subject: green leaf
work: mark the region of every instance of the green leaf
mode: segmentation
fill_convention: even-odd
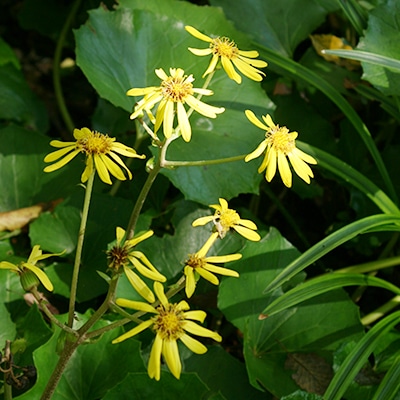
[[[398,44],[400,38],[400,33],[398,27],[400,23],[400,5],[398,1],[394,0],[387,0],[379,3],[370,13],[369,16],[368,26],[362,39],[357,47],[359,50],[385,57],[395,60],[397,65],[399,61]],[[400,95],[400,84],[399,73],[387,69],[386,66],[374,65],[370,61],[361,63],[364,71],[363,78],[387,95]]]
[[[21,67],[18,59],[15,53],[9,45],[0,37],[0,66],[9,63],[13,64],[15,68],[20,69]]]
[[[396,395],[400,394],[400,355],[394,362],[389,370],[387,371],[372,400],[389,400],[394,399]]]
[[[199,7],[186,3],[167,0],[143,2],[124,1],[116,11],[110,12],[101,8],[91,11],[88,23],[75,32],[77,44],[77,62],[99,95],[130,113],[136,99],[126,96],[126,91],[133,87],[143,87],[161,84],[153,70],[162,67],[167,73],[170,67],[180,67],[196,78],[193,86],[202,87],[201,77],[209,62],[208,58],[197,58],[186,49],[202,44],[185,31],[184,24],[199,26],[199,21],[204,21],[199,28],[207,34],[229,35],[247,49],[250,43],[244,35],[234,30],[219,10],[211,7]],[[254,109],[258,114],[270,112],[274,106],[257,83],[246,79],[246,84],[238,85],[227,77],[223,70],[218,70],[210,86],[215,94],[202,100],[212,105],[225,107],[226,111],[215,119],[208,119],[195,112],[191,119],[193,133],[191,143],[184,143],[182,139],[176,140],[169,148],[167,158],[174,161],[190,161],[211,160],[237,156],[244,156],[254,150],[264,138],[264,133],[249,122],[244,113],[245,109]],[[257,193],[261,177],[257,172],[257,166],[240,161],[234,163],[180,168],[162,171],[184,194],[186,198],[205,204],[217,201],[218,197],[231,198],[241,193]],[[202,185],[197,187],[201,179]]]
[[[119,384],[107,393],[103,400],[137,399],[146,400],[155,400],[159,399],[166,400],[196,400],[204,399],[217,400],[223,400],[226,398],[218,393],[212,392],[200,379],[197,374],[191,373],[182,373],[179,381],[169,373],[162,371],[160,381],[151,380],[146,373],[131,373]]]
[[[295,287],[276,299],[264,309],[262,313],[265,317],[269,317],[277,313],[323,293],[346,286],[371,286],[383,288],[391,291],[397,294],[400,294],[400,288],[382,279],[371,276],[360,274],[355,274],[331,273],[310,280]]]
[[[335,248],[358,235],[382,226],[392,224],[396,227],[400,221],[400,216],[386,215],[379,214],[367,217],[354,222],[347,225],[331,234],[313,246],[291,263],[266,287],[265,292],[273,291],[283,283],[303,270],[308,266]]]
[[[57,400],[67,399],[72,400],[93,400],[101,398],[113,387],[123,380],[129,372],[145,372],[144,365],[139,353],[139,342],[133,339],[128,340],[118,345],[111,345],[111,341],[122,331],[119,329],[105,334],[98,340],[89,344],[83,344],[77,349],[68,364],[57,387],[52,399]],[[51,339],[41,347],[34,351],[33,355],[38,373],[38,378],[34,387],[17,399],[24,400],[35,398],[40,398],[58,360],[56,353],[56,348],[60,330],[57,328]],[[89,315],[78,315],[80,322],[84,322]],[[107,322],[103,321],[96,327],[105,326]]]
[[[6,340],[14,340],[16,333],[16,327],[11,318],[6,306],[3,300],[0,304],[0,320],[2,321],[1,325],[2,327],[0,333],[0,343],[4,346]],[[6,271],[0,271],[0,277],[2,277]],[[3,292],[3,283],[0,286],[0,293]]]
[[[227,319],[240,329],[244,336],[244,352],[250,383],[261,390],[267,390],[277,397],[288,395],[299,388],[292,378],[292,372],[285,368],[285,363],[291,353],[316,353],[329,361],[332,351],[344,340],[352,340],[362,335],[363,329],[360,323],[358,309],[342,290],[336,290],[316,297],[301,304],[296,308],[287,310],[260,321],[258,317],[265,305],[282,295],[284,291],[296,284],[304,278],[303,274],[290,281],[284,289],[278,287],[274,292],[264,293],[264,287],[284,269],[286,264],[297,257],[298,253],[275,229],[271,229],[269,234],[258,242],[246,244],[242,251],[243,257],[230,266],[241,274],[237,279],[224,279],[220,284],[218,304]]]
[[[354,348],[346,358],[344,362],[334,376],[324,395],[324,400],[340,400],[348,387],[358,372],[363,366],[374,349],[377,345],[381,336],[387,332],[400,321],[400,311],[393,313],[379,322],[374,326],[370,330],[356,345]]]
[[[43,104],[30,89],[21,71],[17,70],[14,65],[8,64],[0,66],[0,118],[13,121],[26,127],[37,131],[44,132],[48,129],[48,117],[45,108]]]
[[[208,349],[207,353],[199,355],[193,354],[184,361],[185,371],[191,371],[196,372],[201,379],[209,388],[215,392],[219,392],[227,399],[244,399],[248,400],[265,399],[269,399],[268,394],[258,391],[249,384],[245,365],[235,358],[227,353],[224,349],[218,346],[213,346]]]
[[[307,38],[310,33],[323,23],[328,13],[338,9],[338,5],[336,1],[328,0],[282,0],[278,2],[274,0],[246,0],[238,2],[234,2],[227,0],[211,0],[211,4],[222,7],[228,18],[234,22],[238,29],[249,34],[255,40],[261,44],[285,56],[291,57],[298,44]]]

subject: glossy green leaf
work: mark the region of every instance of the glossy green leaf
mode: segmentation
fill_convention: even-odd
[[[400,312],[398,311],[386,317],[370,329],[367,333],[356,345],[347,357],[344,362],[336,373],[324,395],[324,400],[340,400],[348,387],[356,375],[365,363],[372,352],[377,345],[381,336],[387,332],[400,321]]]
[[[187,400],[200,399],[205,398],[213,400],[224,400],[226,398],[219,394],[211,391],[201,380],[196,374],[190,373],[182,373],[179,381],[169,373],[162,371],[160,381],[156,381],[149,378],[147,373],[131,373],[119,384],[107,393],[103,400],[110,400],[131,399],[135,398],[143,400],[153,400],[157,399],[168,400],[177,400],[175,399]]]
[[[288,265],[265,289],[266,292],[274,290],[289,279],[303,270],[308,266],[335,248],[362,233],[378,228],[379,226],[392,224],[396,226],[400,223],[400,216],[378,214],[363,218],[347,225],[331,234],[313,246],[305,252],[293,262]],[[400,225],[396,228],[400,230]]]
[[[11,341],[15,339],[16,331],[16,327],[12,320],[11,319],[10,315],[4,302],[0,302],[0,318],[2,322],[2,328],[0,332],[0,343],[4,344],[6,340],[10,340]],[[1,271],[0,276],[1,278],[4,274],[5,276],[5,271]],[[3,292],[2,288],[3,284],[0,287],[0,293]]]
[[[397,294],[400,294],[400,288],[382,279],[371,276],[360,274],[331,273],[310,280],[295,287],[276,299],[263,310],[262,314],[266,317],[271,316],[281,311],[294,306],[304,301],[326,292],[346,286],[371,286],[383,288],[391,291]]]
[[[0,118],[12,121],[31,129],[44,132],[48,129],[48,117],[44,105],[31,90],[26,81],[21,71],[17,69],[13,64],[0,65]]]
[[[162,67],[167,73],[170,67],[180,67],[195,77],[194,87],[201,87],[203,83],[201,76],[207,67],[209,59],[196,57],[188,51],[187,47],[203,47],[203,43],[184,31],[185,24],[196,26],[208,35],[229,35],[243,48],[248,49],[250,45],[246,37],[234,29],[219,10],[211,7],[199,7],[179,1],[179,8],[175,0],[139,2],[130,0],[122,2],[117,10],[110,12],[101,8],[91,11],[88,23],[76,31],[77,49],[77,62],[100,96],[127,111],[126,118],[128,119],[136,99],[126,96],[126,91],[133,87],[159,86],[160,82],[153,70]],[[240,85],[229,79],[223,70],[218,70],[209,88],[214,92],[214,96],[203,96],[202,101],[212,105],[225,107],[226,111],[215,119],[208,119],[194,112],[191,118],[192,140],[187,144],[181,139],[175,141],[168,150],[167,159],[171,161],[191,161],[212,160],[230,157],[244,156],[254,150],[264,137],[264,133],[249,122],[243,112],[250,108],[259,114],[271,112],[274,107],[258,83],[247,79]],[[241,193],[256,193],[262,178],[257,172],[257,165],[240,161],[232,163],[224,163],[216,165],[182,167],[162,171],[184,194],[186,198],[205,204],[217,201],[219,197],[232,198]]]
[[[236,358],[231,355],[221,347],[217,346],[211,346],[205,354],[198,355],[193,353],[190,357],[185,359],[184,363],[186,372],[195,372],[208,387],[216,393],[219,392],[227,399],[232,399],[236,398],[240,399],[253,400],[261,399],[268,400],[273,398],[266,393],[256,390],[248,381],[248,377],[245,365]]]
[[[107,332],[94,342],[80,346],[76,351],[67,366],[52,398],[56,400],[84,400],[93,400],[101,398],[113,387],[123,380],[129,372],[144,372],[145,368],[139,353],[139,342],[131,339],[116,345],[110,343],[122,330]],[[48,342],[34,351],[33,355],[38,374],[37,382],[32,389],[18,398],[24,400],[35,398],[40,398],[52,372],[58,360],[56,353],[56,348],[60,330],[58,328]],[[80,323],[86,320],[89,315],[78,315]],[[102,321],[96,327],[105,326],[108,322]]]
[[[292,377],[293,372],[285,368],[285,363],[291,352],[316,353],[326,356],[336,348],[341,341],[354,339],[362,335],[363,329],[359,321],[359,313],[357,308],[342,290],[336,290],[316,297],[301,304],[296,308],[287,310],[263,320],[259,320],[260,311],[267,305],[283,294],[282,288],[278,288],[273,292],[264,293],[265,285],[272,281],[284,268],[286,264],[297,257],[298,253],[274,228],[258,242],[252,243],[248,242],[241,252],[243,255],[242,259],[232,263],[231,268],[239,271],[240,277],[223,279],[219,287],[218,305],[228,320],[234,324],[244,334],[244,353],[250,381],[253,385],[261,390],[267,389],[278,398],[291,393],[299,389]],[[284,291],[296,285],[304,279],[304,274],[301,274],[285,285]]]
[[[379,3],[369,14],[368,26],[357,47],[358,50],[364,51],[377,56],[384,56],[383,60],[388,61],[386,58],[393,59],[395,64],[398,66],[399,60],[399,56],[397,43],[400,39],[400,33],[398,27],[400,23],[400,3],[396,0],[388,0]],[[386,66],[371,64],[370,60],[362,63],[364,72],[363,78],[387,95],[393,95],[398,96],[400,93],[400,84],[398,68],[396,66],[396,71],[388,70]]]
[[[247,33],[258,42],[283,55],[291,57],[298,44],[307,38],[310,33],[321,24],[323,23],[328,13],[338,9],[338,5],[336,1],[328,0],[282,0],[278,2],[274,0],[246,0],[238,2],[234,2],[227,0],[211,0],[211,4],[222,7],[228,18],[234,22],[237,28]]]

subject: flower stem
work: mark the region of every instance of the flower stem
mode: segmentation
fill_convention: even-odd
[[[79,272],[81,261],[82,251],[85,234],[87,220],[90,202],[95,174],[95,170],[94,170],[88,180],[86,188],[84,201],[80,227],[78,237],[77,247],[76,252],[73,272],[71,284],[70,300],[69,304],[68,323],[67,325],[71,328],[73,327],[75,305]]]
[[[361,319],[361,323],[365,326],[372,324],[374,322],[379,319],[392,310],[400,305],[400,295],[397,295],[387,302],[372,312],[366,315]]]
[[[183,161],[169,161],[165,159],[165,151],[163,154],[164,158],[160,162],[161,166],[165,168],[171,167],[194,166],[198,166],[213,165],[239,161],[243,160],[247,155],[241,155],[223,158],[210,160]],[[163,147],[163,151],[164,149],[166,147]]]
[[[60,68],[62,52],[63,47],[68,31],[70,28],[72,21],[76,14],[82,0],[76,0],[73,5],[61,31],[60,35],[58,39],[55,51],[53,63],[53,82],[56,99],[62,117],[67,128],[69,132],[72,132],[75,126],[73,122],[66,106],[62,90],[60,76]]]
[[[151,187],[155,180],[161,168],[160,162],[156,162],[153,168],[150,172],[145,183],[144,184],[140,193],[137,199],[134,207],[132,211],[128,226],[126,230],[127,234],[126,240],[131,239],[134,235],[134,233],[136,226],[141,210],[149,192]]]

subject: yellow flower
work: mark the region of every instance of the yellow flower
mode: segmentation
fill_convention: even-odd
[[[95,168],[98,173],[101,180],[108,184],[112,184],[109,173],[119,180],[127,180],[122,168],[125,170],[130,180],[133,176],[118,154],[125,156],[143,159],[145,155],[138,155],[135,150],[125,145],[115,141],[116,139],[100,133],[92,131],[86,127],[81,129],[74,129],[73,135],[77,142],[64,142],[56,140],[51,141],[49,144],[60,149],[47,155],[44,160],[46,162],[57,162],[44,168],[44,172],[51,172],[61,168],[73,159],[78,153],[82,152],[86,154],[86,167],[82,174],[81,179],[83,183],[87,181]]]
[[[258,170],[259,174],[265,170],[266,181],[270,182],[276,173],[276,167],[278,166],[279,172],[283,182],[287,187],[291,187],[292,183],[292,175],[287,158],[288,158],[296,174],[307,183],[310,183],[310,177],[314,176],[312,171],[308,164],[317,164],[317,161],[311,156],[296,148],[295,140],[299,134],[296,132],[291,132],[285,127],[276,126],[269,114],[262,116],[265,124],[258,119],[252,111],[246,109],[245,113],[248,119],[255,125],[261,129],[265,130],[265,138],[256,149],[245,157],[245,161],[247,162],[258,157],[265,151],[265,156],[263,161]]]
[[[36,265],[37,262],[45,259],[52,256],[57,256],[63,253],[55,254],[45,254],[43,255],[39,245],[35,245],[32,250],[30,256],[26,262],[22,262],[18,265],[13,264],[7,261],[0,262],[0,269],[8,269],[17,273],[20,277],[22,285],[25,291],[29,291],[34,288],[38,286],[39,282],[49,291],[53,291],[53,285],[50,280],[44,272],[38,267]]]
[[[214,265],[212,263],[222,263],[234,261],[239,259],[243,256],[239,253],[222,256],[212,256],[206,257],[207,253],[218,236],[218,232],[214,232],[200,250],[197,253],[189,255],[189,259],[185,261],[184,273],[186,277],[186,284],[185,289],[187,297],[189,298],[193,295],[196,286],[196,282],[200,276],[215,285],[219,285],[219,279],[212,273],[216,273],[222,275],[234,277],[238,277],[239,275],[236,271]]]
[[[182,368],[178,348],[177,340],[181,340],[191,351],[197,354],[203,354],[208,350],[202,343],[188,335],[186,332],[199,336],[212,338],[219,343],[222,339],[220,335],[197,324],[194,321],[204,322],[206,315],[205,311],[188,311],[190,308],[186,301],[180,301],[179,303],[171,304],[165,295],[162,284],[158,282],[154,282],[154,290],[160,303],[157,307],[146,303],[117,298],[116,303],[120,306],[155,314],[155,316],[144,322],[112,341],[113,344],[121,342],[143,331],[151,326],[156,335],[151,351],[148,366],[148,373],[151,378],[160,379],[161,355],[162,355],[169,369],[176,378],[179,380]]]
[[[242,80],[241,76],[236,71],[234,66],[245,76],[255,81],[262,81],[264,73],[256,68],[263,68],[267,66],[267,62],[254,59],[260,55],[257,51],[245,51],[239,50],[234,41],[233,41],[226,37],[222,37],[212,38],[200,32],[196,29],[190,26],[185,26],[185,28],[190,34],[199,39],[209,43],[209,48],[203,49],[188,48],[192,53],[198,56],[204,56],[212,54],[212,59],[203,77],[215,70],[220,58],[222,66],[229,78],[240,84]]]
[[[193,96],[194,92],[200,95],[213,95],[212,91],[208,89],[193,88],[192,82],[195,80],[192,75],[186,76],[181,68],[170,68],[170,76],[168,76],[162,68],[154,70],[156,74],[162,81],[160,87],[134,88],[127,91],[127,96],[139,96],[144,95],[144,98],[138,102],[133,113],[129,118],[134,119],[140,115],[144,109],[150,116],[149,111],[159,102],[156,114],[155,121],[155,134],[163,122],[163,129],[164,135],[167,139],[172,136],[175,114],[176,111],[178,122],[178,126],[185,141],[189,142],[191,138],[191,127],[189,121],[189,115],[184,106],[185,102],[192,109],[205,116],[210,118],[214,118],[225,110],[223,107],[214,107],[200,101]]]
[[[234,210],[228,208],[228,204],[226,200],[220,197],[219,201],[220,205],[209,205],[216,210],[214,214],[215,215],[198,218],[192,224],[193,227],[204,225],[212,221],[216,228],[221,239],[225,237],[226,233],[232,228],[245,238],[252,241],[260,241],[260,235],[254,231],[258,228],[255,223],[249,220],[240,218],[240,215]]]
[[[150,230],[134,238],[124,241],[125,235],[125,230],[117,226],[116,231],[116,243],[111,249],[107,251],[108,262],[109,268],[114,271],[118,272],[121,267],[132,286],[141,296],[151,303],[155,301],[155,298],[153,293],[146,284],[129,266],[133,266],[142,275],[155,281],[165,282],[166,278],[155,268],[143,253],[134,249],[135,246],[146,239],[152,236],[154,232]]]

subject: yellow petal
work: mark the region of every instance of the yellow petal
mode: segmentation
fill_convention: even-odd
[[[50,140],[50,145],[54,147],[61,148],[68,147],[75,148],[76,144],[76,142],[65,142],[57,140],[52,140],[51,142]]]
[[[185,100],[187,104],[199,113],[209,118],[216,118],[217,114],[223,113],[226,109],[222,107],[215,107],[207,104],[197,99],[193,96],[189,94]]]
[[[116,234],[117,244],[120,245],[122,244],[122,240],[124,239],[125,234],[125,230],[123,228],[119,227],[117,227],[116,230]]]
[[[254,241],[259,241],[261,238],[259,234],[253,230],[238,225],[234,225],[233,228],[235,230],[242,236],[249,240]]]
[[[39,268],[32,264],[28,263],[23,263],[22,265],[26,268],[32,271],[38,278],[45,288],[49,291],[53,291],[54,287],[50,280],[44,272]]]
[[[119,180],[123,181],[127,179],[126,178],[121,168],[115,163],[106,155],[102,154],[98,154],[100,155],[95,156],[95,161],[98,156],[100,158],[106,168],[113,176]],[[130,179],[132,176],[129,170]],[[110,156],[113,154],[111,153],[108,155]]]
[[[19,272],[19,268],[15,265],[7,261],[3,261],[1,262],[0,263],[0,269],[8,269],[14,271]]]
[[[153,324],[153,320],[148,320],[144,322],[143,322],[134,328],[125,333],[112,341],[112,344],[116,344],[121,342],[129,338],[134,336],[149,327]]]
[[[154,271],[147,268],[143,265],[134,257],[129,257],[129,259],[141,275],[145,276],[146,277],[155,281],[159,281],[164,282],[166,281],[166,278],[157,271],[154,272]]]
[[[202,277],[211,283],[215,285],[217,285],[219,284],[219,280],[215,275],[203,268],[196,268],[196,272]]]
[[[213,232],[215,233],[212,233],[206,242],[203,246],[196,254],[199,258],[204,258],[207,253],[217,238],[218,236],[218,232]]]
[[[245,113],[246,116],[249,120],[252,123],[256,126],[265,131],[267,131],[270,129],[262,123],[255,115],[251,110],[246,110]]]
[[[216,54],[214,54],[207,69],[204,73],[202,77],[204,78],[205,76],[214,71],[217,65],[219,58],[220,57]]]
[[[96,170],[100,178],[103,182],[111,185],[112,183],[108,170],[104,163],[99,155],[95,154],[93,157],[96,168]]]
[[[126,276],[131,284],[138,293],[145,299],[150,303],[154,303],[155,299],[153,292],[149,289],[145,282],[134,272],[129,268],[124,266],[124,271]]]
[[[165,296],[164,289],[163,285],[160,282],[156,281],[155,281],[153,285],[157,298],[160,300],[161,304],[165,307],[169,304],[167,297]]]
[[[198,30],[191,26],[187,25],[186,27],[185,25],[185,30],[195,37],[206,42],[212,42],[212,38],[198,31]]]
[[[189,47],[188,50],[194,54],[195,55],[200,56],[204,56],[212,54],[212,50],[211,48],[199,49]]]
[[[139,96],[146,95],[153,92],[159,88],[152,86],[154,87],[138,88],[133,88],[127,91],[126,94],[126,95],[131,96]]]
[[[75,145],[71,146],[65,147],[48,154],[44,159],[45,162],[52,162],[58,159],[71,151],[75,149]]]
[[[163,80],[163,81],[168,79],[168,76],[162,68],[160,68],[155,70],[156,75],[162,80]]]
[[[317,160],[313,157],[308,154],[297,148],[295,148],[292,150],[292,154],[297,157],[300,158],[307,163],[312,164],[317,164]]]
[[[210,222],[213,221],[214,217],[213,215],[209,216],[201,217],[192,222],[192,226],[194,227],[201,226],[205,225]]]
[[[162,349],[163,341],[159,335],[157,334],[153,344],[152,347],[149,359],[148,370],[148,374],[150,378],[153,378],[157,380],[157,381],[160,380],[160,376],[161,358]]]
[[[74,138],[77,140],[79,140],[87,138],[91,136],[92,136],[92,132],[89,128],[85,127],[84,128],[78,129],[74,129],[73,134]]]
[[[199,354],[203,354],[207,352],[207,347],[195,339],[186,334],[183,334],[179,339],[194,353]]]
[[[44,172],[52,172],[56,170],[61,168],[73,159],[80,151],[81,150],[76,150],[68,154],[63,158],[57,162],[44,168]]]
[[[184,314],[185,319],[189,319],[194,320],[201,322],[205,322],[204,321],[207,315],[206,312],[205,312],[201,310],[193,310],[191,311],[186,311]]]
[[[237,59],[233,59],[233,63],[239,70],[242,73],[247,77],[255,81],[262,81],[262,75],[266,76],[265,75],[265,73],[253,67],[239,58],[235,58]]]
[[[165,359],[167,365],[172,374],[178,379],[180,378],[181,369],[182,369],[177,343],[175,340],[163,340],[163,346],[162,353]]]
[[[140,311],[148,312],[152,313],[157,314],[157,310],[152,306],[150,304],[138,301],[135,301],[122,298],[118,298],[117,300],[116,298],[116,304],[121,307],[128,308]]]
[[[283,182],[287,187],[291,187],[292,183],[292,174],[286,157],[283,153],[279,152],[278,155],[278,166],[279,172]]]
[[[180,128],[182,136],[185,142],[189,142],[191,138],[191,128],[187,114],[185,109],[182,103],[178,102],[177,105],[177,110],[178,124]]]
[[[277,163],[276,156],[276,152],[274,148],[271,148],[269,152],[268,153],[268,157],[266,160],[267,165],[266,168],[266,178],[268,182],[270,182],[274,176],[276,172]]]
[[[92,174],[94,169],[93,166],[93,156],[91,155],[87,158],[86,162],[86,166],[81,176],[81,182],[84,183],[87,181]]]
[[[174,117],[175,116],[174,111],[174,102],[172,101],[166,101],[166,103],[164,113],[163,129],[164,135],[167,138],[171,137],[173,129]]]
[[[211,272],[216,273],[220,275],[234,277],[239,277],[239,273],[236,271],[229,269],[221,267],[220,267],[207,263],[203,268]]]
[[[189,266],[185,266],[184,271],[185,277],[186,275],[185,290],[186,295],[189,299],[192,296],[195,290],[196,286],[196,282],[194,274],[193,268]]]
[[[205,258],[206,263],[207,262],[214,263],[222,263],[234,261],[238,260],[243,256],[239,253],[235,253],[237,254],[224,255],[218,256],[213,256]]]
[[[258,157],[264,152],[267,147],[267,141],[265,140],[264,139],[254,151],[246,156],[244,160],[247,162],[254,159]]]
[[[221,58],[221,62],[223,67],[227,74],[229,78],[233,80],[237,83],[240,84],[242,80],[241,76],[236,72],[231,61],[226,57],[222,56]]]
[[[204,337],[209,337],[219,342],[222,341],[222,337],[217,333],[212,331],[197,324],[191,321],[186,320],[182,322],[182,326],[184,330],[193,334]]]

